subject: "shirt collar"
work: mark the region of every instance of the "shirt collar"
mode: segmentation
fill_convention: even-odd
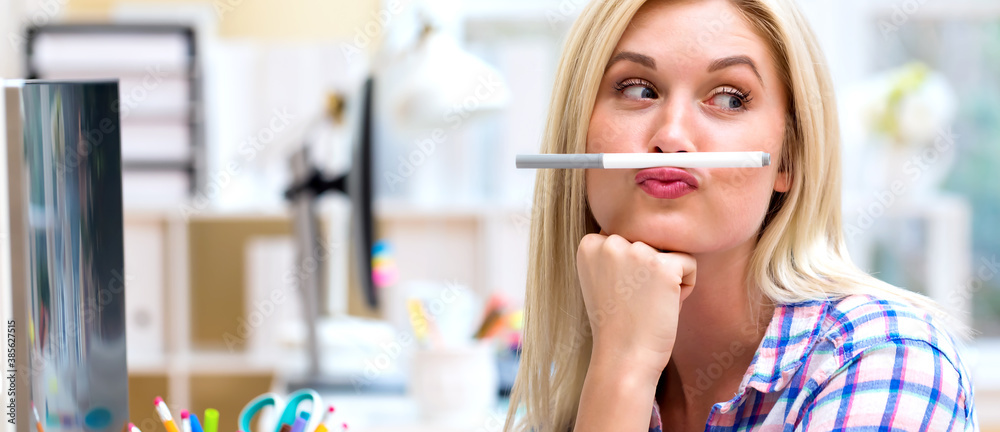
[[[764,393],[782,390],[801,367],[820,335],[822,321],[829,312],[830,302],[826,300],[814,300],[805,302],[776,305],[773,317],[733,400],[722,404],[722,410],[726,411],[731,406],[739,402],[746,394],[749,387]]]

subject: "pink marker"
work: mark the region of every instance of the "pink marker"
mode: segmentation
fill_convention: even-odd
[[[190,415],[189,411],[185,410],[181,410],[180,414],[181,422],[181,426],[182,432],[191,432],[191,426]]]
[[[321,424],[327,424],[331,418],[335,410],[335,409],[331,404],[328,408],[327,412],[326,412],[321,420]]]

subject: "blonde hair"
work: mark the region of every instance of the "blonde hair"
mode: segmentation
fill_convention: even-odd
[[[778,304],[865,294],[899,300],[931,312],[964,337],[968,332],[927,297],[882,282],[854,266],[846,251],[841,222],[841,183],[838,121],[832,82],[817,40],[793,0],[732,0],[742,16],[769,45],[789,100],[786,135],[778,168],[791,174],[791,190],[773,195],[749,264],[747,286]],[[516,429],[540,432],[570,430],[575,419],[582,386],[589,366],[592,338],[575,266],[576,249],[583,235],[600,230],[587,206],[583,170],[540,170],[536,177],[525,310],[525,334],[519,372],[512,392],[505,430],[515,429],[515,415],[523,405],[524,417]],[[590,2],[573,25],[559,63],[542,148],[542,153],[584,153],[593,106],[606,64],[628,24],[646,0],[602,0]]]

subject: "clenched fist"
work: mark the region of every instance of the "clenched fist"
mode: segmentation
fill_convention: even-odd
[[[580,242],[577,253],[577,269],[583,295],[593,334],[592,360],[610,361],[647,372],[655,380],[669,361],[676,338],[679,312],[683,301],[691,292],[695,282],[696,262],[689,254],[671,252],[663,253],[642,242],[631,242],[620,236],[603,232],[599,234],[587,234]]]

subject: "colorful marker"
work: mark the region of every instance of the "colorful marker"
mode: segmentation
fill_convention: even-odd
[[[181,422],[181,428],[182,432],[192,432],[189,412],[186,410],[181,410],[180,414]]]
[[[204,432],[218,432],[218,428],[219,414],[218,410],[213,408],[209,408],[205,410],[205,423]]]
[[[327,424],[331,418],[335,410],[335,409],[331,404],[321,420],[320,424],[315,428],[313,432],[328,432]]]
[[[309,412],[304,411],[299,414],[299,416],[294,422],[291,429],[291,432],[305,432],[305,427],[309,420],[310,416]]]
[[[44,432],[44,430],[41,422],[40,421],[39,416],[37,412],[37,410],[33,402],[31,404],[35,421],[37,430],[39,432]]]
[[[170,412],[167,406],[161,397],[157,396],[154,400],[154,404],[161,421],[168,432],[179,432],[177,426],[173,420]]]
[[[190,419],[192,432],[204,432],[204,431],[200,422],[198,418],[195,413],[190,413]]]

